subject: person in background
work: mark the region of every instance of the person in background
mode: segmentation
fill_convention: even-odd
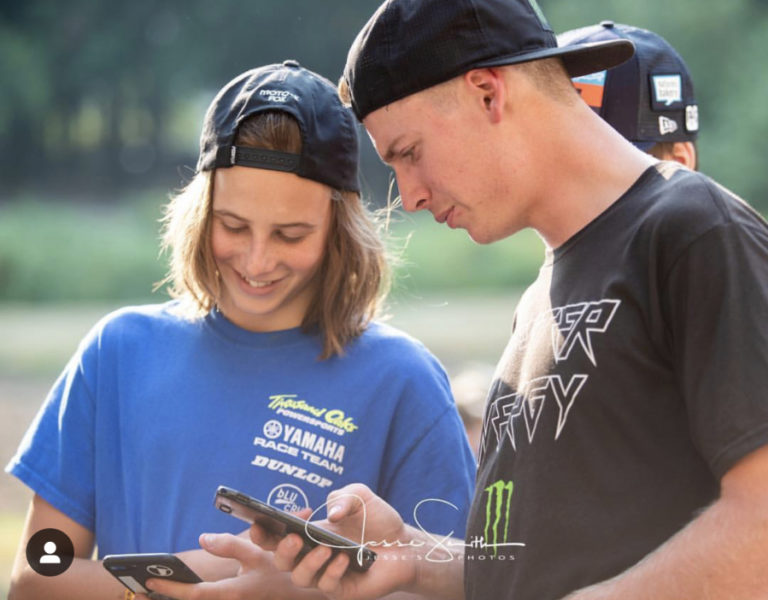
[[[619,39],[630,40],[635,46],[635,56],[615,68],[573,78],[574,85],[589,106],[635,146],[659,159],[677,161],[692,170],[699,168],[696,141],[699,131],[699,111],[695,98],[693,82],[688,67],[678,52],[661,36],[648,30],[611,21],[603,21],[597,25],[571,30],[558,35],[558,45],[565,47],[587,43]]]
[[[472,363],[467,365],[451,378],[451,388],[473,452],[478,453],[483,421],[483,415],[489,386],[493,379],[493,367],[483,363]]]
[[[212,500],[219,484],[230,486],[290,512],[323,505],[328,491],[363,480],[415,524],[418,503],[434,497],[445,501],[420,508],[417,520],[446,534],[463,532],[476,468],[442,365],[418,341],[374,319],[386,288],[387,268],[383,244],[359,194],[357,133],[353,114],[340,103],[333,84],[292,60],[244,72],[221,88],[205,115],[196,176],[167,206],[164,240],[172,255],[168,282],[176,299],[162,304],[123,308],[103,318],[84,339],[50,393],[7,468],[34,492],[13,570],[10,595],[14,600],[47,598],[85,600],[123,597],[123,587],[99,563],[104,554],[175,552],[206,581],[236,576],[238,561],[221,559],[197,547],[203,531],[225,532],[225,548],[240,543],[241,522],[215,509]],[[26,542],[38,530],[52,527],[65,532],[74,544],[75,559],[68,570],[55,578],[40,576],[27,565]],[[237,581],[254,585],[250,598],[291,598],[307,596],[272,566],[271,553],[261,551],[258,567]],[[99,559],[91,560],[96,545]]]

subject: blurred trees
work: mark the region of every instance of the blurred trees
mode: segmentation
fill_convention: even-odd
[[[100,0],[30,0],[23,2],[0,1],[0,199],[31,192],[108,199],[124,189],[152,186],[170,190],[185,180],[184,167],[194,167],[202,112],[218,88],[235,75],[249,67],[293,58],[335,81],[341,70],[350,41],[378,4],[379,0],[140,0],[125,3]],[[760,57],[768,56],[768,7],[761,0],[676,0],[672,2],[624,0],[539,0],[553,27],[559,31],[608,19],[651,28],[666,37],[685,57],[694,76],[702,121],[700,144],[701,168],[763,210],[768,210],[768,196],[763,164],[768,150],[768,113],[761,104],[768,93],[768,80]],[[363,170],[377,200],[385,198],[387,175],[367,145]]]
[[[599,22],[606,19],[647,28],[661,35],[671,43],[685,59],[693,78],[701,125],[698,143],[701,170],[743,197],[764,214],[768,214],[768,181],[765,164],[768,153],[768,115],[764,103],[768,97],[768,74],[765,67],[765,58],[768,54],[768,3],[763,0],[731,0],[724,2],[713,0],[650,0],[643,2],[632,0],[539,0],[554,29],[560,31]]]
[[[110,2],[102,0],[34,0],[0,5],[0,158],[4,170],[0,184],[4,193],[41,188],[99,196],[122,188],[151,183],[179,185],[178,166],[195,166],[198,138],[203,111],[217,89],[237,74],[251,67],[292,58],[336,81],[352,37],[379,2],[371,1],[340,2],[252,0],[135,0],[131,2]]]

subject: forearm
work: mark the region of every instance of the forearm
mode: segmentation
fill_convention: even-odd
[[[636,565],[613,579],[582,589],[567,596],[566,600],[677,600],[683,598],[730,600],[764,599],[768,594],[768,571],[765,567],[768,556],[768,521],[765,511],[757,509],[750,502],[718,501],[667,542]]]
[[[69,568],[61,575],[50,577],[40,575],[33,571],[28,565],[15,569],[9,593],[9,600],[37,600],[43,598],[55,598],[59,600],[123,600],[125,587],[107,572],[99,561],[82,558],[75,558]]]
[[[410,527],[413,536],[413,540],[416,545],[414,555],[416,561],[415,582],[405,590],[425,597],[449,600],[464,600],[464,547],[462,541],[453,539],[443,541],[421,531],[417,532]]]

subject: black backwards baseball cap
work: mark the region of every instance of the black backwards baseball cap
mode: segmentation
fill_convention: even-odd
[[[287,172],[328,185],[336,189],[359,192],[358,171],[358,139],[354,114],[341,103],[334,85],[327,79],[302,67],[296,61],[287,60],[280,64],[274,64],[253,69],[239,75],[220,90],[206,112],[200,142],[200,155],[196,170],[203,171],[238,165]],[[298,154],[233,145],[239,126],[246,118],[266,111],[282,111],[294,117],[298,123],[302,139],[302,152]]]
[[[352,108],[360,120],[373,111],[402,98],[458,76],[472,69],[514,64],[552,57],[560,57],[567,71],[572,77],[610,68],[627,60],[633,53],[632,43],[623,39],[614,39],[558,49],[554,33],[535,0],[387,0],[378,9],[357,36],[349,52],[343,76],[350,90]]]
[[[693,84],[686,64],[672,46],[659,35],[644,29],[603,20],[600,24],[566,32],[557,37],[563,47],[601,41],[622,39],[633,41],[636,55],[622,65],[607,72],[603,70],[574,79],[574,84],[586,102],[602,117],[627,139],[644,151],[659,142],[695,141],[699,128],[698,109],[694,97]]]

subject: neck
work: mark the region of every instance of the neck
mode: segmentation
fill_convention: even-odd
[[[536,119],[539,123],[547,123],[547,132],[538,131],[538,139],[542,141],[534,151],[541,154],[532,162],[545,167],[539,174],[538,197],[528,213],[528,224],[537,231],[549,247],[557,248],[602,213],[625,193],[646,169],[657,161],[630,144],[582,102],[571,105],[553,101],[546,108],[546,120]]]

